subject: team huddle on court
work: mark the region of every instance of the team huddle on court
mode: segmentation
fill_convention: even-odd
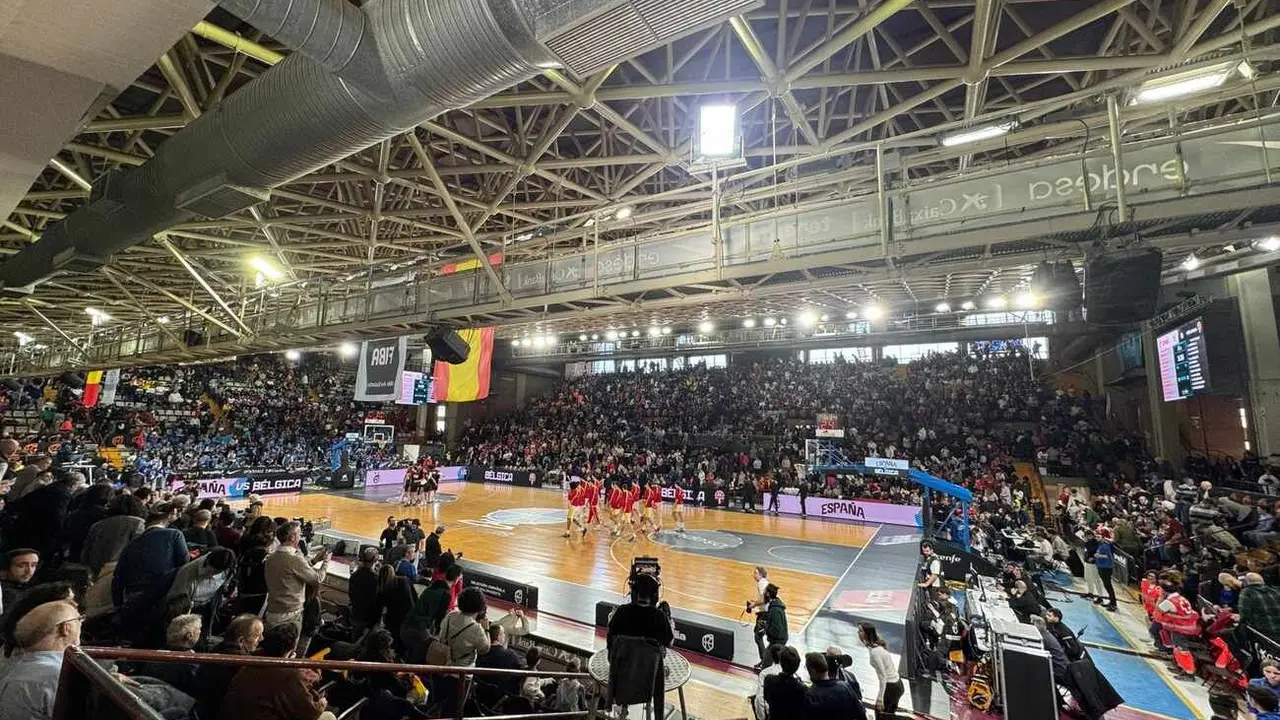
[[[643,488],[634,481],[628,486],[618,484],[610,487],[605,501],[608,511],[607,521],[601,518],[600,505],[605,492],[605,483],[596,477],[570,481],[566,494],[567,515],[564,538],[572,537],[575,525],[585,539],[591,526],[608,527],[613,537],[619,537],[626,531],[629,542],[636,540],[637,532],[654,533],[662,531],[663,505],[662,489],[657,483],[650,483]],[[684,505],[687,493],[678,484],[674,489],[672,514],[676,532],[685,532]]]

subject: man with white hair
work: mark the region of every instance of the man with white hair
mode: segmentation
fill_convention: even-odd
[[[1246,574],[1243,579],[1243,587],[1238,598],[1238,606],[1240,622],[1276,642],[1280,642],[1280,589],[1265,584],[1260,574],[1251,572]]]
[[[9,662],[0,667],[0,720],[51,720],[65,650],[79,644],[82,619],[74,603],[67,601],[55,601],[38,606],[16,623],[15,636],[18,651]]]

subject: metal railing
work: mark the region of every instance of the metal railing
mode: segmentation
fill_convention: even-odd
[[[576,679],[587,685],[600,685],[589,673],[533,670],[512,670],[471,667],[455,667],[373,662],[274,658],[268,657],[97,647],[73,647],[66,650],[52,720],[163,720],[162,716],[144,703],[95,660],[121,660],[133,662],[178,662],[186,664],[206,664],[305,669],[323,671],[373,673],[385,672],[411,674],[421,676],[456,676],[458,698],[467,699],[475,677],[536,677],[550,679]],[[587,709],[581,711],[474,716],[486,720],[590,720],[606,716],[596,708],[601,692],[591,694]],[[452,716],[455,720],[464,720],[465,702],[459,702]],[[339,719],[353,715],[362,703],[357,702],[338,715]]]

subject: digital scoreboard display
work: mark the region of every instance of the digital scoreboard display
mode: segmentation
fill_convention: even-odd
[[[400,392],[396,402],[403,405],[422,405],[435,402],[434,395],[434,379],[427,377],[424,373],[413,371],[403,371],[401,375]]]
[[[1208,392],[1210,387],[1208,361],[1203,319],[1197,318],[1157,337],[1156,344],[1161,380],[1162,393],[1164,401],[1177,401]]]

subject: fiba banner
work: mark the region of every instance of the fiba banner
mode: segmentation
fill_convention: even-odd
[[[842,438],[845,436],[844,431],[840,426],[838,415],[833,413],[818,413],[816,417],[815,428],[815,436],[821,438]]]
[[[470,482],[511,485],[522,487],[541,487],[541,480],[537,473],[526,470],[509,469],[478,465],[472,465],[466,467],[460,479]]]
[[[360,358],[353,398],[358,401],[375,402],[394,402],[399,396],[401,375],[406,364],[408,337],[401,337],[362,342]]]
[[[921,510],[917,507],[872,501],[831,499],[814,496],[810,496],[805,499],[805,513],[808,517],[858,521],[915,527],[921,527]],[[796,495],[781,493],[778,498],[778,511],[785,514],[800,514],[800,498]],[[770,507],[772,493],[766,492],[763,496],[763,507]]]
[[[490,390],[494,327],[456,330],[457,334],[468,344],[469,352],[467,360],[458,364],[451,364],[437,360],[433,366],[434,402],[467,402],[487,398]]]
[[[734,635],[732,631],[689,621],[673,616],[675,647],[693,652],[708,655],[729,662],[733,662],[734,648]],[[609,602],[601,601],[596,603],[595,623],[597,627],[607,627],[611,616],[618,606]]]

